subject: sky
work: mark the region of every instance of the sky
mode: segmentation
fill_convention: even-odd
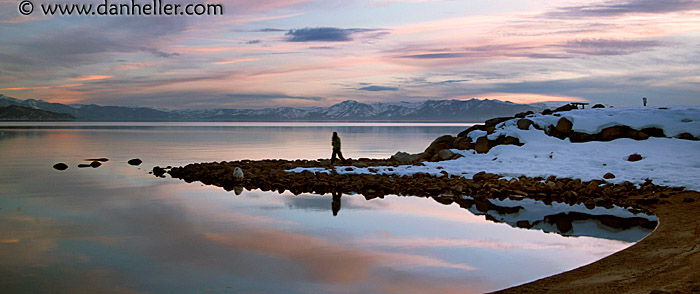
[[[700,0],[617,0],[603,1],[503,0],[478,1],[452,0],[205,0],[223,5],[224,15],[183,16],[42,16],[39,4],[60,3],[49,0],[34,0],[35,12],[29,16],[20,15],[17,0],[0,0],[0,94],[21,99],[39,99],[52,102],[151,107],[169,109],[198,108],[257,108],[287,106],[328,106],[349,99],[365,102],[420,101],[431,99],[496,99],[521,103],[548,101],[576,101],[625,106],[641,105],[642,97],[648,97],[650,105],[700,105]],[[174,0],[169,3],[206,3],[202,0]],[[96,0],[75,0],[67,3],[104,3]]]

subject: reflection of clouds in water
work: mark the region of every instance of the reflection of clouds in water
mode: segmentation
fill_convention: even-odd
[[[3,293],[138,293],[125,286],[121,275],[117,270],[111,269],[90,267],[91,257],[84,254],[74,253],[64,247],[65,240],[76,240],[93,238],[84,234],[79,226],[65,224],[53,219],[26,215],[21,212],[14,212],[0,216],[0,273],[0,287]]]

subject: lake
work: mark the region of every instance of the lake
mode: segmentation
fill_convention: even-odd
[[[154,166],[176,166],[196,162],[270,158],[313,159],[330,157],[330,133],[339,132],[345,157],[386,158],[398,151],[421,152],[439,135],[458,133],[472,124],[327,123],[0,123],[0,128],[0,288],[10,293],[461,293],[478,293],[509,287],[585,265],[630,246],[652,231],[637,227],[626,230],[611,229],[594,220],[575,220],[573,234],[559,235],[553,225],[530,229],[517,228],[513,222],[519,217],[542,218],[573,209],[569,205],[528,202],[519,212],[481,211],[443,204],[431,198],[390,196],[368,200],[361,195],[344,195],[335,201],[328,195],[245,191],[239,195],[219,188],[167,178],[163,180],[147,173]],[[98,168],[76,168],[85,158],[106,157],[111,159]],[[624,209],[607,210],[599,208],[587,213],[626,215]],[[52,165],[62,161],[70,166],[66,171],[53,170]],[[132,158],[141,158],[144,163],[137,167],[125,163]],[[515,206],[507,201],[494,201],[494,205]]]

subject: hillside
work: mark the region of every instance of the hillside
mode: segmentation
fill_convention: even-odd
[[[38,109],[21,106],[13,105],[9,105],[11,106],[0,107],[0,120],[5,121],[66,121],[75,120],[75,117],[69,114],[59,113]]]
[[[542,110],[542,105],[519,104],[494,100],[430,100],[419,102],[362,103],[352,100],[347,100],[329,107],[285,107],[258,109],[216,109],[194,110],[190,109],[169,111],[143,107],[106,106],[77,104],[68,105],[31,99],[23,100],[0,95],[0,106],[14,105],[72,115],[79,121],[382,121],[405,122],[478,122],[492,117],[511,116],[517,113],[531,111],[536,112]]]

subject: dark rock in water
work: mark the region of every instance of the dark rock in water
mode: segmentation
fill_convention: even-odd
[[[553,113],[552,110],[548,109],[544,109],[546,110],[543,110],[541,114],[544,115],[551,115]]]
[[[91,167],[91,165],[89,164],[78,164],[79,169],[80,168],[84,168]]]
[[[102,165],[103,164],[98,161],[94,161],[89,164],[92,168],[96,168]]]
[[[528,130],[533,123],[534,122],[529,119],[521,119],[517,121],[517,125],[518,129],[523,130]]]
[[[54,165],[53,164],[53,168],[57,170],[62,171],[68,169],[68,165],[64,163],[58,163]]]
[[[95,158],[91,159],[86,159],[84,160],[89,161],[106,162],[110,160],[107,158]]]
[[[163,177],[163,176],[166,172],[166,170],[158,166],[157,166],[153,168],[153,174],[158,177]]]
[[[642,160],[643,158],[640,154],[634,153],[636,154],[632,154],[626,159],[629,161],[633,162]]]
[[[605,108],[605,106],[601,104],[595,104],[595,105],[591,107],[593,108]]]
[[[476,142],[475,145],[475,149],[477,153],[488,153],[489,149],[490,151],[489,141],[487,137],[485,136],[483,137],[479,137]]]
[[[133,158],[135,159],[130,159],[127,163],[130,165],[137,166],[141,164],[142,164],[142,160],[138,158]]]
[[[615,175],[611,173],[607,173],[602,177],[605,179],[614,179],[615,177]]]

